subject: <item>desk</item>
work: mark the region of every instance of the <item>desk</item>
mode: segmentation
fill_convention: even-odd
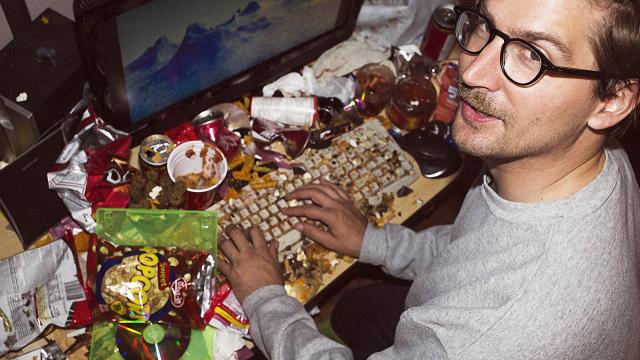
[[[455,184],[462,182],[466,183],[466,179],[470,177],[468,167],[464,165],[459,171],[447,177],[439,179],[428,179],[421,176],[409,187],[414,191],[405,197],[395,199],[392,207],[394,214],[389,223],[406,224],[411,223],[415,217],[423,216],[433,208],[439,197],[446,196],[445,189],[458,188]],[[316,295],[304,304],[308,309],[316,305],[324,296],[328,292],[339,283],[339,278],[355,266],[355,261],[349,262],[341,261],[332,272],[323,276],[322,284]],[[0,257],[3,258],[14,255],[22,251],[21,244],[16,234],[10,230],[7,220],[0,215]],[[64,350],[73,344],[74,339],[66,335],[72,334],[74,330],[50,330],[47,337],[56,341]],[[87,351],[86,347],[82,347],[68,356],[72,360],[85,358]],[[46,344],[44,340],[38,340],[25,348],[20,353],[26,352],[30,349],[35,349]],[[136,165],[137,157],[136,148],[131,155],[132,165]]]

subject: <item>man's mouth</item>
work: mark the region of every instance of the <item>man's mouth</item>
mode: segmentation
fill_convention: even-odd
[[[462,101],[462,114],[464,118],[474,123],[488,123],[498,121],[500,120],[498,118],[482,112],[478,110],[465,101]]]

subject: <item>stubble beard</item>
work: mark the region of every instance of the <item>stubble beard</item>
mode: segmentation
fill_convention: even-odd
[[[508,124],[512,118],[508,112],[497,105],[491,95],[471,88],[461,83],[459,88],[461,99],[475,110],[499,119],[498,123],[484,124],[477,124],[465,118],[462,113],[462,103],[458,109],[454,120],[452,124],[452,135],[455,142],[460,150],[473,156],[487,159],[490,158],[499,158],[510,157],[515,149],[513,141],[519,139],[510,139],[506,132]]]

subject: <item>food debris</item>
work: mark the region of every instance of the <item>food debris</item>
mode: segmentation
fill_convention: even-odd
[[[413,193],[413,190],[410,188],[406,186],[402,186],[396,193],[399,199],[407,196],[412,193]]]

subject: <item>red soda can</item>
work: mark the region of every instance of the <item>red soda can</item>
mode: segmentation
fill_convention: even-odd
[[[440,61],[446,59],[455,44],[455,37],[454,33],[456,24],[456,17],[454,9],[454,4],[448,3],[437,6],[428,22],[422,41],[420,48],[422,54],[436,61]]]
[[[215,142],[218,137],[222,127],[224,127],[225,120],[224,115],[221,111],[213,111],[209,109],[198,114],[192,121],[192,123],[199,137],[203,139],[208,139]]]
[[[226,124],[223,112],[215,110],[208,109],[197,115],[192,121],[192,123],[198,136],[203,140],[208,140],[216,144],[227,158],[230,159],[236,154],[240,147],[241,143],[241,137],[226,128]]]
[[[459,84],[459,80],[458,65],[454,63],[448,63],[440,84],[440,90],[436,108],[433,115],[433,120],[441,121],[447,123],[451,123],[454,119],[460,103],[459,90],[458,86]]]

